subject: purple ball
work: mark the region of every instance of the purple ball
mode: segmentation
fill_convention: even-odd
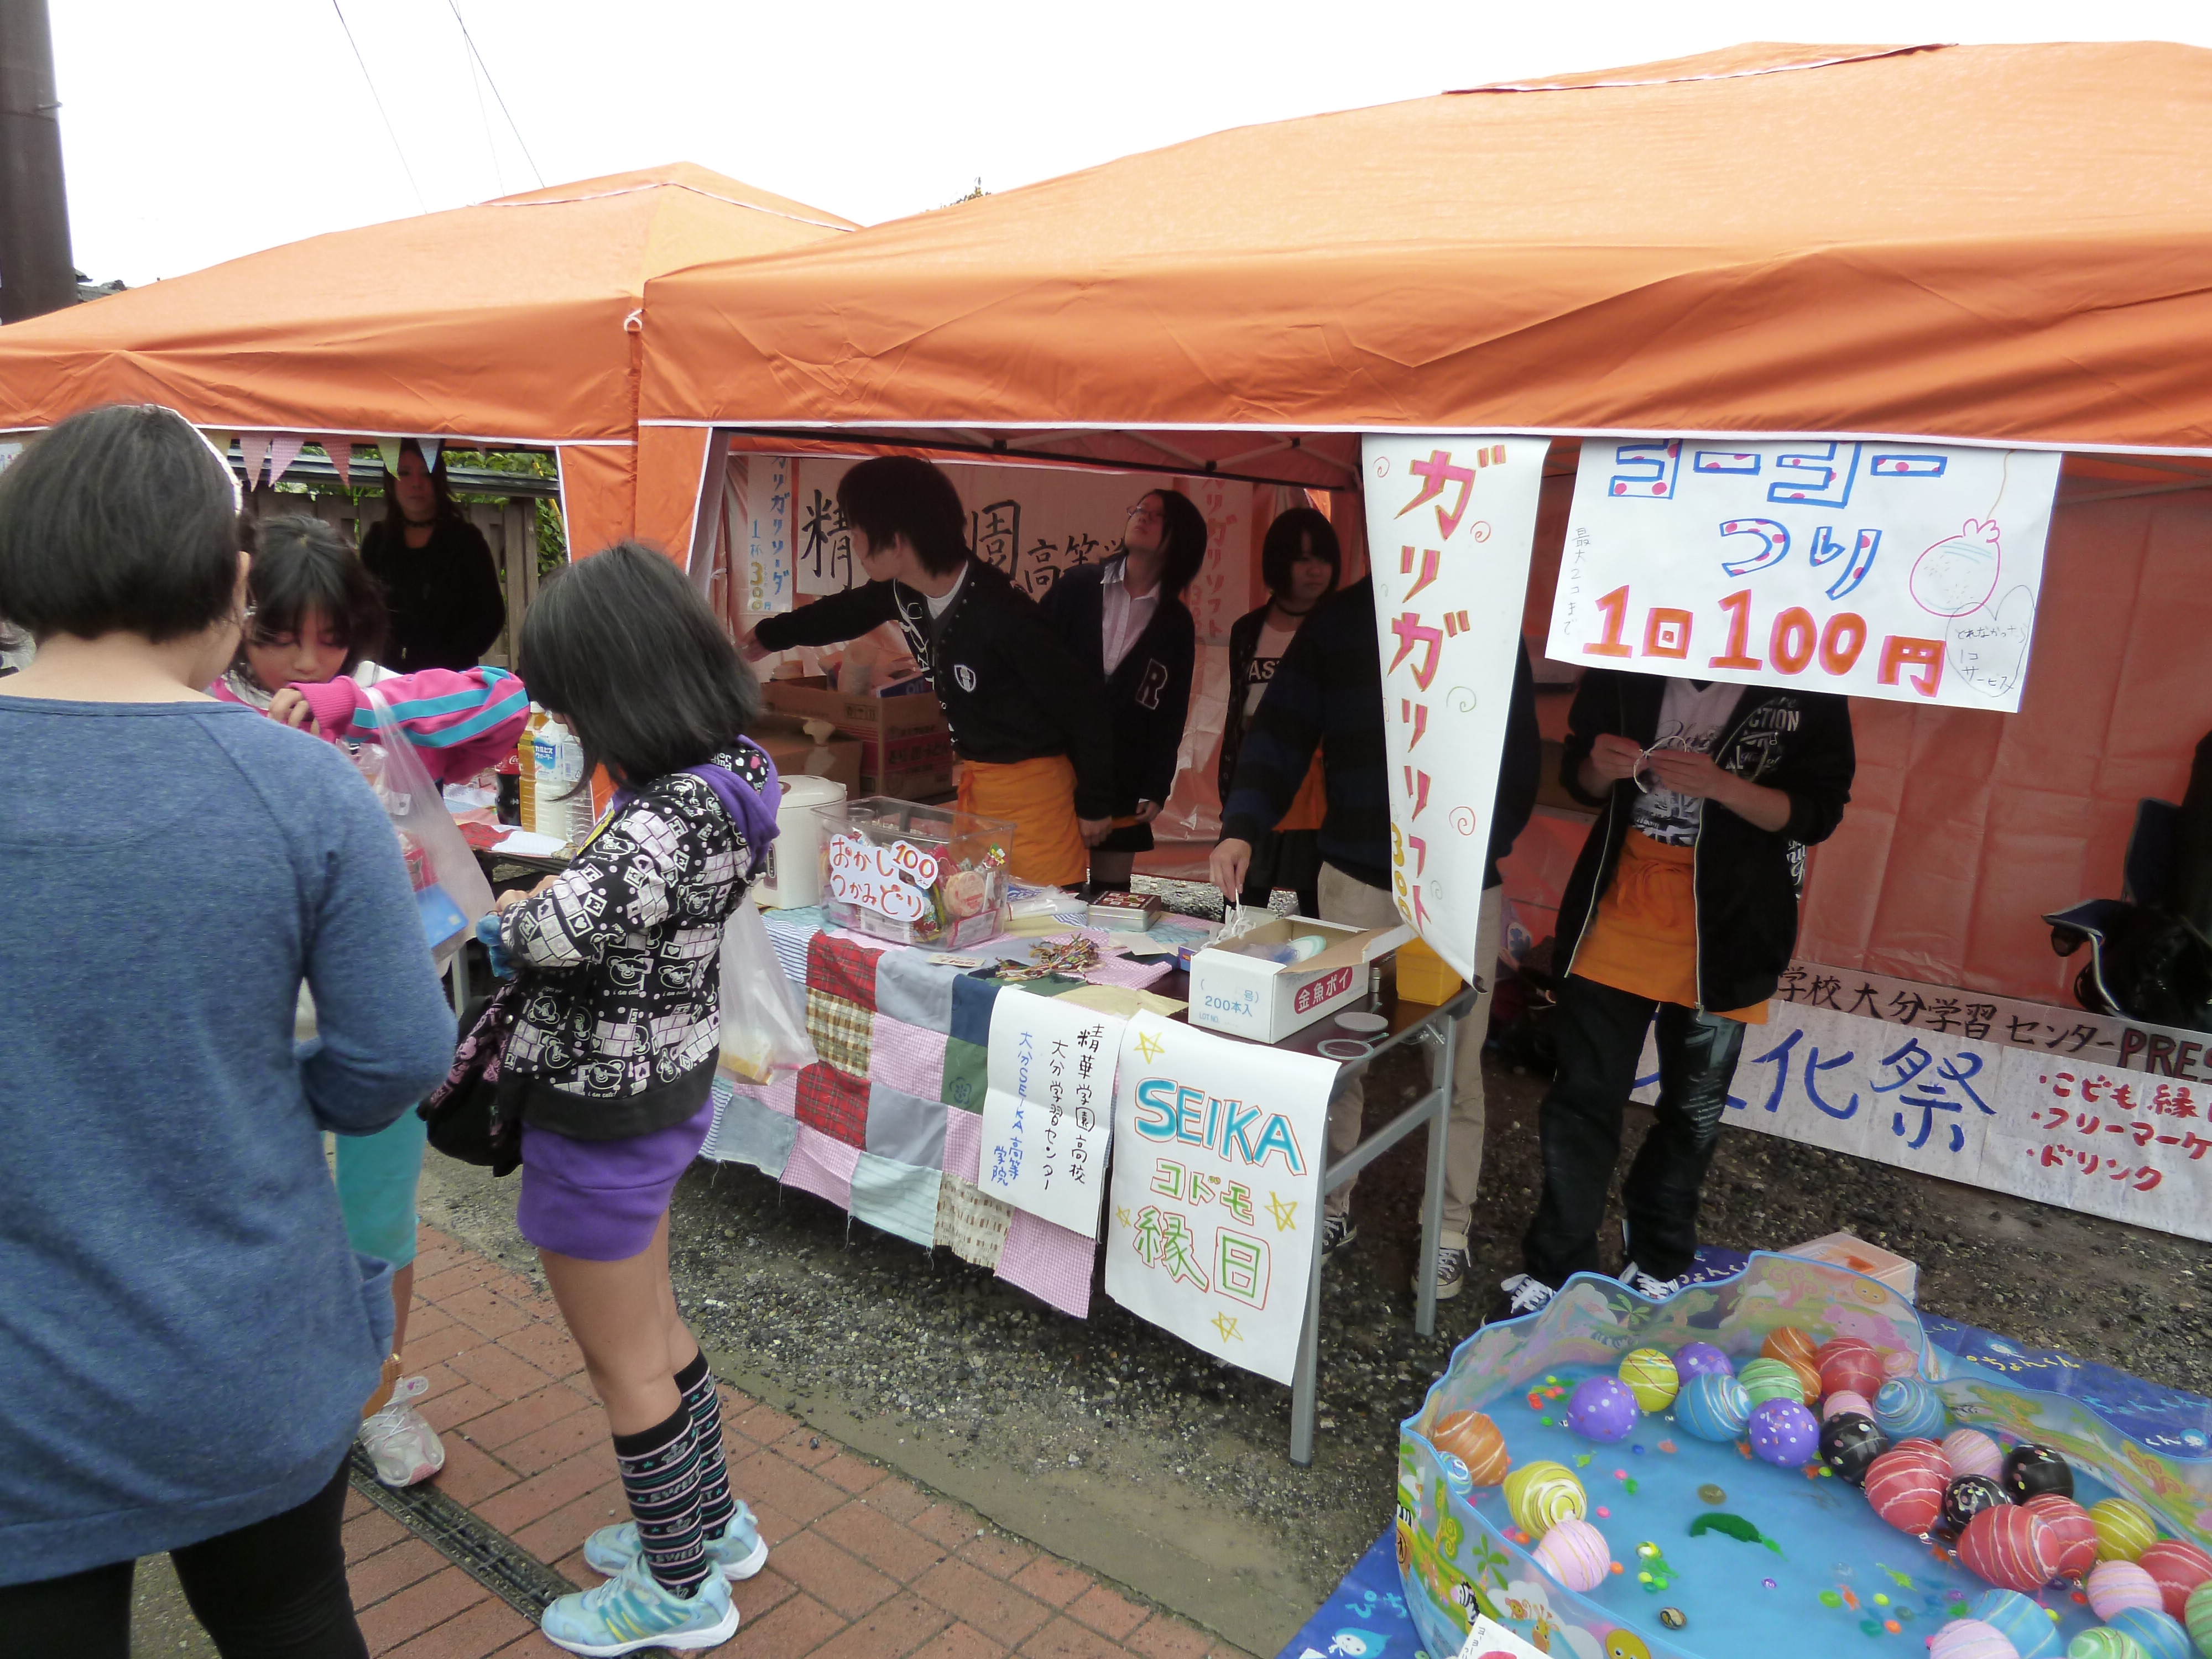
[[[1713,1345],[1696,1340],[1686,1345],[1673,1356],[1680,1376],[1686,1383],[1692,1377],[1707,1374],[1734,1375],[1733,1364],[1725,1353]]]
[[[1762,1460],[1782,1468],[1798,1468],[1808,1462],[1819,1449],[1820,1425],[1808,1408],[1795,1401],[1771,1400],[1760,1403],[1750,1414],[1748,1436],[1753,1450]]]
[[[1633,1393],[1614,1376],[1592,1376],[1577,1385],[1570,1397],[1566,1414],[1567,1427],[1589,1438],[1603,1443],[1617,1442],[1629,1436],[1639,1421],[1639,1409]]]

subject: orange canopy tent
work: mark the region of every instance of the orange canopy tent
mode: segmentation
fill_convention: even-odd
[[[848,221],[686,163],[569,184],[460,209],[308,239],[0,330],[0,429],[41,428],[79,409],[116,401],[161,401],[210,428],[349,436],[420,435],[558,448],[570,544],[588,550],[658,523],[659,494],[672,497],[680,526],[696,492],[702,442],[691,433],[636,430],[639,309],[648,278],[687,264],[799,247],[855,228]]]
[[[2212,522],[2212,421],[2211,53],[2159,44],[1897,48],[1753,46],[1674,63],[1533,81],[1224,133],[815,246],[648,281],[640,430],[736,428],[754,447],[879,444],[1237,475],[1347,490],[1359,431],[1882,435],[2070,451],[2021,714],[1855,705],[1862,763],[1853,811],[1817,859],[1800,951],[1832,964],[2047,1000],[2065,983],[2038,914],[2112,888],[2136,797],[2176,793],[2212,702],[2197,664],[2212,606],[2197,552]],[[1547,515],[1554,561],[1565,505]]]

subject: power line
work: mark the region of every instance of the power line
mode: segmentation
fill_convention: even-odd
[[[496,190],[501,196],[505,196],[503,173],[498,159],[495,143],[489,127],[488,112],[483,100],[483,85],[477,72],[473,52],[465,44],[465,70],[468,73],[473,94],[479,108],[480,123],[486,139],[488,154],[494,169]]]
[[[495,95],[515,138],[540,188],[544,188],[543,176],[537,166],[488,65],[476,45],[459,9],[458,0],[448,0],[449,5],[471,54]]]
[[[406,155],[375,87],[374,82],[337,0],[331,0],[332,6],[362,73],[416,200],[419,211],[427,214],[428,208]]]

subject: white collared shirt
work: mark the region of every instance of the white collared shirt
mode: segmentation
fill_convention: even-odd
[[[1104,569],[1102,585],[1102,640],[1104,674],[1110,677],[1136,644],[1158,609],[1161,587],[1157,580],[1150,592],[1141,597],[1131,596],[1125,580],[1127,562],[1125,558],[1110,563]]]

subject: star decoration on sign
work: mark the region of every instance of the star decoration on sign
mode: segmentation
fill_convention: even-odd
[[[1126,1229],[1132,1224],[1127,1207],[1116,1206],[1115,1213],[1117,1224]]]
[[[1148,1063],[1156,1062],[1164,1049],[1164,1045],[1149,1031],[1139,1032],[1136,1039],[1136,1045]]]
[[[1268,1205],[1279,1232],[1295,1230],[1299,1200],[1291,1200],[1286,1203],[1277,1194],[1270,1193]]]
[[[1238,1328],[1238,1320],[1224,1313],[1218,1313],[1212,1322],[1224,1343],[1232,1340],[1243,1340]]]

